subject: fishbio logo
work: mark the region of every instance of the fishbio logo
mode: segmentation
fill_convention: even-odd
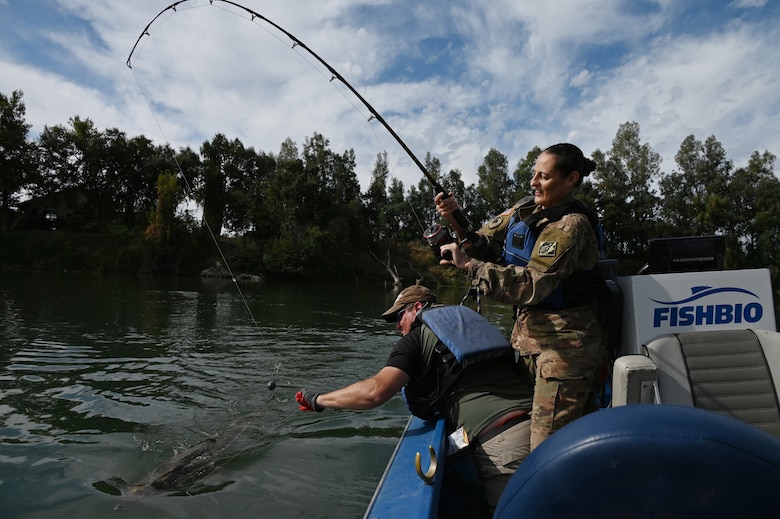
[[[715,294],[732,293],[747,295],[760,300],[756,293],[737,287],[723,287],[714,289],[708,286],[691,287],[692,296],[686,299],[678,301],[665,301],[651,300],[661,306],[654,309],[653,327],[657,328],[663,325],[675,327],[727,324],[754,323],[760,321],[763,315],[763,306],[758,302],[727,304],[695,304],[701,300]]]

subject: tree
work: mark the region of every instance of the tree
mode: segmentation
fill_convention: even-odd
[[[525,158],[519,161],[513,173],[513,178],[514,192],[511,198],[513,203],[527,196],[530,192],[530,183],[532,179],[536,160],[543,150],[538,146],[534,146],[527,154]]]
[[[35,196],[45,196],[76,185],[73,181],[74,176],[75,162],[72,157],[76,154],[73,132],[62,125],[54,126],[44,126],[38,140],[39,153],[38,170],[34,181],[30,186],[31,193]]]
[[[392,254],[393,239],[397,233],[397,228],[395,220],[389,210],[388,185],[389,168],[386,151],[377,154],[369,186],[362,199],[365,209],[365,218],[370,234],[370,238],[367,242],[369,253],[372,257],[381,263],[396,285],[401,284],[401,278],[393,261]]]
[[[644,257],[647,242],[655,235],[655,217],[658,200],[652,184],[659,174],[661,158],[649,145],[641,143],[639,125],[635,122],[628,122],[621,125],[613,141],[611,150],[606,154],[598,150],[592,154],[598,168],[594,174],[594,184],[599,194],[599,203],[597,208],[604,221],[608,252],[612,256],[629,256],[637,259]]]
[[[224,134],[217,133],[211,141],[204,141],[201,147],[200,152],[202,159],[202,175],[197,193],[198,201],[203,205],[203,223],[213,236],[217,237],[221,235],[225,214],[227,177],[226,170],[232,166],[234,147]]]
[[[410,205],[408,200],[405,195],[405,191],[403,183],[396,178],[392,178],[388,190],[388,229],[394,229],[396,240],[400,242],[405,242],[419,238],[418,230],[420,226],[409,225],[408,220],[410,212]]]
[[[735,170],[730,186],[732,208],[728,212],[733,215],[733,226],[732,233],[738,246],[742,249],[735,266],[750,267],[760,267],[770,265],[777,265],[777,252],[780,248],[778,240],[780,236],[780,182],[773,173],[776,157],[767,151],[760,155],[757,151],[752,154],[746,167]]]
[[[476,189],[477,200],[469,214],[476,229],[491,216],[507,207],[511,206],[515,201],[513,197],[515,189],[509,177],[508,158],[493,147],[487,153],[477,171],[478,181]]]
[[[268,242],[263,254],[264,261],[269,270],[287,276],[315,277],[344,271],[334,268],[352,264],[355,251],[362,250],[366,234],[359,184],[355,172],[354,152],[350,149],[339,155],[330,150],[328,140],[316,132],[311,138],[307,138],[300,156],[294,142],[288,139],[282,144],[270,188],[269,201],[279,218],[278,232]]]
[[[352,254],[361,243],[358,238],[365,228],[362,224],[363,214],[360,199],[360,188],[355,171],[355,157],[353,149],[347,150],[340,154],[334,153],[329,147],[329,141],[320,134],[316,133],[305,141],[303,152],[305,183],[304,199],[314,225],[306,229],[307,234],[316,232],[317,227],[322,238],[318,244],[318,257],[314,265],[314,270],[322,272],[329,270],[338,265],[349,264]]]
[[[116,172],[110,169],[106,163],[108,143],[105,134],[96,128],[93,121],[89,118],[82,120],[78,115],[70,119],[73,135],[73,154],[72,158],[75,162],[74,177],[68,180],[75,186],[79,187],[86,196],[88,213],[95,220],[87,222],[101,229],[110,216],[113,209],[113,201],[117,186]]]
[[[60,192],[74,203],[78,194],[85,198],[81,211],[84,223],[91,227],[100,229],[111,216],[115,208],[114,202],[118,186],[118,175],[109,162],[108,142],[105,134],[97,129],[92,120],[75,116],[69,120],[69,127],[59,125],[52,127],[45,127],[39,138],[39,147],[41,151],[40,166],[35,185],[32,190],[33,194],[44,195]],[[113,132],[116,138],[124,135],[117,130]]]
[[[273,235],[278,217],[275,213],[271,197],[271,182],[276,169],[276,160],[273,155],[265,152],[258,152],[255,167],[252,172],[254,176],[248,179],[249,183],[247,191],[249,197],[248,204],[248,226],[253,232],[253,236],[258,239],[264,239]]]
[[[158,188],[157,206],[152,211],[150,219],[150,223],[145,232],[145,236],[147,240],[156,246],[163,247],[170,243],[172,229],[174,228],[176,209],[181,199],[181,195],[182,191],[179,185],[176,175],[169,171],[165,171],[159,175],[157,184]]]
[[[690,134],[683,142],[675,157],[679,170],[664,177],[660,183],[662,198],[661,212],[676,235],[703,235],[723,232],[730,228],[729,221],[731,217],[729,212],[730,200],[729,185],[731,181],[733,166],[732,162],[726,158],[726,153],[721,144],[711,135],[703,144]]]
[[[4,232],[8,230],[11,206],[16,203],[22,190],[30,181],[35,168],[34,144],[28,140],[28,134],[31,126],[25,122],[26,107],[22,99],[24,93],[20,90],[16,90],[8,97],[0,93],[0,231]]]
[[[405,217],[402,221],[402,228],[407,232],[419,238],[423,230],[432,224],[439,221],[439,216],[435,209],[433,201],[436,194],[434,188],[426,177],[422,177],[416,187],[411,185],[407,198],[409,209],[404,213]],[[441,184],[441,161],[427,152],[424,165],[430,176]]]
[[[755,220],[751,230],[755,241],[754,254],[746,256],[754,263],[750,266],[763,267],[772,266],[772,276],[775,282],[780,281],[780,267],[777,254],[780,249],[780,181],[773,175],[762,177],[756,185],[756,190],[758,194],[757,201],[759,209],[755,215]]]
[[[398,231],[391,226],[391,216],[388,212],[388,192],[389,168],[387,158],[387,152],[377,153],[377,155],[372,172],[370,184],[362,198],[365,207],[366,223],[369,228],[374,239],[372,241],[376,243],[386,241]]]
[[[104,131],[105,148],[103,162],[107,179],[113,186],[110,199],[107,200],[105,211],[106,216],[115,217],[129,228],[144,223],[148,212],[154,207],[157,197],[157,186],[159,174],[167,169],[172,170],[175,165],[169,160],[163,161],[157,156],[162,150],[155,148],[150,140],[142,136],[128,139],[125,133],[114,128]],[[161,163],[166,167],[160,168]]]
[[[166,171],[176,171],[177,167],[172,151],[168,147],[156,146],[147,138],[143,136],[137,136],[129,139],[119,138],[114,138],[112,131],[107,131],[109,162],[114,165],[110,166],[117,172],[117,185],[116,198],[117,208],[121,213],[125,225],[131,228],[141,223],[157,201],[157,187],[160,173]]]
[[[256,152],[253,147],[246,148],[241,142],[236,139],[229,144],[233,154],[226,169],[226,185],[225,226],[234,233],[243,234],[249,231],[256,231],[258,225],[263,226],[262,220],[265,213],[263,206],[267,182],[273,173],[275,166],[275,160],[268,154],[261,152]]]

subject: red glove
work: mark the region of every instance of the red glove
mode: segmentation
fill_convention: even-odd
[[[321,412],[325,409],[317,404],[317,398],[320,394],[310,390],[304,389],[296,393],[295,397],[297,402],[300,404],[299,409],[302,411],[312,411]]]

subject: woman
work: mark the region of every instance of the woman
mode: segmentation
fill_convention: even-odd
[[[597,318],[595,296],[598,279],[594,269],[600,257],[597,234],[598,223],[595,213],[573,198],[573,192],[595,168],[595,162],[583,156],[580,148],[564,142],[547,148],[537,158],[531,182],[532,194],[486,224],[478,233],[482,239],[478,245],[463,241],[442,246],[442,253],[449,251],[453,260],[442,260],[442,264],[451,263],[466,271],[473,285],[488,297],[514,305],[516,318],[511,341],[533,380],[534,394],[531,423],[531,449],[535,448],[551,433],[597,407],[593,393],[603,365],[602,329]],[[453,227],[462,239],[466,234],[451,215],[459,207],[455,197],[438,194],[434,200],[438,211]]]

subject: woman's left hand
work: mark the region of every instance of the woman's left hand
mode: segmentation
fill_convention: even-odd
[[[460,269],[465,270],[469,268],[470,264],[470,258],[462,251],[457,243],[454,242],[441,246],[441,251],[442,257],[445,257],[445,251],[450,252],[452,259],[444,259],[440,260],[440,264],[445,265],[454,265]]]

